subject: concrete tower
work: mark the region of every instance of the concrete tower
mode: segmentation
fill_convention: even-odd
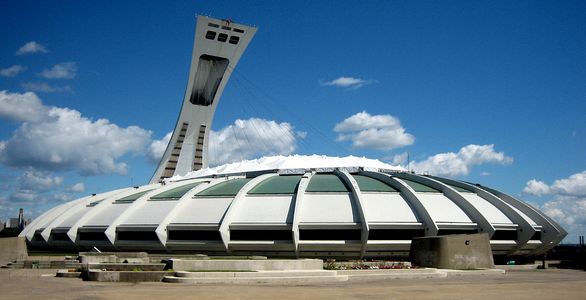
[[[190,171],[207,167],[207,159],[210,129],[214,114],[224,88],[243,53],[256,32],[256,28],[233,23],[231,21],[214,19],[203,16],[198,16],[197,21],[192,58],[188,83],[179,117],[171,138],[164,154],[149,183],[154,183],[174,175],[183,175]]]

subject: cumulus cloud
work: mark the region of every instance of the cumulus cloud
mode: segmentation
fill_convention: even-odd
[[[80,193],[85,191],[85,185],[83,182],[79,182],[67,188],[65,191],[75,193]]]
[[[155,164],[159,163],[160,160],[163,155],[170,140],[172,135],[172,132],[168,132],[162,139],[152,141],[150,145],[149,146],[147,153],[147,159],[151,162]]]
[[[0,116],[5,116],[16,120],[25,121],[13,133],[11,138],[0,142],[0,162],[8,166],[21,167],[32,167],[38,170],[53,171],[75,171],[83,175],[91,175],[109,173],[117,173],[124,174],[127,168],[126,164],[119,161],[124,155],[143,153],[150,140],[151,132],[135,126],[123,128],[111,123],[106,119],[91,120],[72,109],[44,106],[34,93],[12,94],[1,92],[0,97]],[[29,109],[33,114],[26,114]],[[23,107],[23,103],[31,104]]]
[[[343,76],[336,79],[329,81],[320,81],[320,84],[324,86],[333,86],[337,87],[353,89],[357,89],[365,85],[370,84],[376,82],[373,80],[368,80],[357,78],[349,77],[345,77]]]
[[[548,185],[545,182],[536,180],[537,179],[532,179],[527,182],[527,183],[524,189],[523,190],[524,193],[537,196],[541,196],[550,193],[550,189]]]
[[[42,45],[34,41],[32,41],[27,43],[18,49],[16,53],[18,55],[22,55],[38,53],[47,53],[48,51],[45,46]]]
[[[399,118],[389,115],[371,115],[364,111],[349,117],[334,126],[334,131],[338,133],[337,141],[351,141],[353,147],[362,148],[367,148],[379,150],[390,150],[410,145],[414,143],[415,139],[413,135],[406,133],[405,129],[401,126]]]
[[[6,91],[0,91],[0,117],[23,122],[31,122],[38,121],[46,115],[46,108],[42,103],[35,93],[28,92],[23,94],[17,93],[10,93]]]
[[[409,156],[408,152],[404,152],[402,153],[396,154],[389,158],[390,157],[385,158],[386,160],[390,160],[391,164],[395,166],[403,166],[406,168],[408,163],[409,157]]]
[[[542,211],[562,225],[569,233],[568,238],[571,239],[578,235],[583,235],[586,230],[586,170],[572,175],[567,178],[555,180],[550,186],[544,182],[534,179],[528,181],[524,191],[526,193],[539,196],[546,195],[551,195],[550,200],[546,201],[541,207]]]
[[[567,178],[563,179],[555,180],[551,187],[552,192],[557,194],[569,196],[582,197],[586,197],[586,171],[582,171],[581,173],[574,174]]]
[[[537,196],[541,196],[549,194],[561,196],[578,197],[586,197],[586,171],[574,174],[567,178],[555,180],[551,185],[546,184],[545,182],[534,179],[529,180],[523,190],[524,193]]]
[[[246,120],[237,119],[233,124],[218,131],[212,131],[210,134],[209,159],[210,165],[216,165],[253,158],[265,155],[288,155],[293,153],[296,148],[296,137],[298,137],[294,131],[293,126],[286,122],[278,123],[274,121],[257,118],[253,118]]]
[[[72,88],[68,85],[62,86],[49,85],[48,83],[42,82],[26,82],[21,84],[21,85],[24,89],[28,91],[39,92],[49,93],[64,92],[72,93],[73,92]]]
[[[23,72],[26,70],[26,67],[18,65],[14,65],[12,66],[4,69],[0,69],[0,76],[5,77],[14,77]]]
[[[71,79],[76,77],[77,68],[77,64],[74,62],[64,62],[54,65],[52,68],[43,70],[39,75],[42,77],[49,79]]]
[[[457,153],[451,152],[441,153],[431,156],[424,160],[411,163],[411,168],[419,173],[428,173],[443,176],[464,176],[469,174],[471,168],[474,166],[491,163],[496,164],[506,165],[513,162],[513,158],[507,156],[502,152],[495,152],[493,144],[485,145],[479,145],[471,144],[461,148]]]
[[[24,172],[17,180],[19,183],[19,190],[41,192],[48,191],[56,187],[61,185],[63,182],[63,177],[57,176],[53,176],[50,172],[42,171],[30,170]]]

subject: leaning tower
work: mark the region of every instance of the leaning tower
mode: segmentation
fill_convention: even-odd
[[[197,170],[207,167],[207,160],[210,130],[213,117],[223,91],[229,79],[241,56],[256,32],[257,28],[233,23],[227,20],[220,20],[198,15],[194,41],[194,45],[188,82],[180,113],[173,134],[157,168],[149,183],[154,183],[175,175],[183,175],[190,171]]]

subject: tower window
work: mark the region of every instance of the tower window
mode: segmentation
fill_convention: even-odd
[[[216,36],[216,32],[214,31],[207,31],[206,36],[205,35],[206,39],[214,40]]]
[[[232,44],[237,44],[239,41],[239,37],[237,36],[230,36],[229,43]]]
[[[228,40],[228,35],[223,33],[220,33],[218,36],[218,41],[222,42],[226,42],[227,38]]]

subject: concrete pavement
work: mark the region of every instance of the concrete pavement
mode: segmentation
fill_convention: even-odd
[[[0,299],[140,299],[176,299],[180,298],[201,299],[374,299],[499,299],[584,299],[586,292],[586,272],[573,270],[552,269],[544,270],[512,270],[501,276],[450,276],[444,278],[385,280],[378,280],[367,282],[336,283],[323,285],[303,285],[281,286],[264,285],[258,286],[226,285],[179,285],[164,283],[112,283],[86,282],[73,278],[56,278],[54,270],[14,269],[0,269]]]

